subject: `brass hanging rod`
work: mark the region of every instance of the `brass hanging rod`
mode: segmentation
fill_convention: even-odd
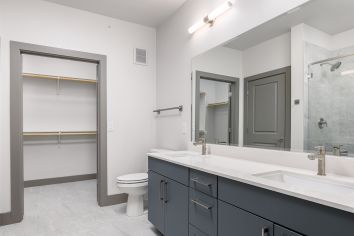
[[[70,77],[58,76],[51,75],[37,74],[28,73],[24,73],[21,75],[25,78],[45,79],[58,80],[62,80],[71,81],[87,83],[97,83],[97,81],[92,79],[86,79]]]
[[[54,132],[51,131],[47,132],[23,132],[23,136],[64,136],[85,135],[95,135],[98,133],[95,131],[52,131]]]

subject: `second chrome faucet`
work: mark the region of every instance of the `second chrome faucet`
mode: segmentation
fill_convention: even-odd
[[[315,146],[316,152],[317,153],[309,154],[308,157],[310,160],[314,160],[317,159],[318,161],[318,172],[317,174],[321,176],[325,176],[326,174],[326,151],[324,146],[317,146],[316,148]]]

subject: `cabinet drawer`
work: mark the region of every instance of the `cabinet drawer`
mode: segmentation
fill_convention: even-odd
[[[193,190],[195,189],[189,188],[189,222],[196,227],[210,236],[217,236],[217,200],[203,193]]]
[[[299,234],[282,227],[278,225],[274,225],[274,236],[304,236],[300,234]]]
[[[203,172],[201,172],[196,170],[190,169],[190,179],[189,186],[199,191],[214,197],[217,197],[217,176]]]
[[[218,205],[218,211],[219,209],[218,218],[218,236],[231,236],[229,235],[238,236],[273,236],[273,223],[269,221],[257,216],[238,208],[226,203],[219,200]]]
[[[156,159],[152,157],[149,157],[148,164],[148,168],[153,171],[169,178],[174,180],[187,186],[189,186],[189,172],[188,168],[178,165],[164,161]]]
[[[190,223],[189,228],[189,236],[209,236],[209,235],[201,231],[192,225]]]

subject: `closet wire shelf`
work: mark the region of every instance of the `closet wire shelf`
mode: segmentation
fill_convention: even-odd
[[[84,135],[95,135],[98,133],[95,131],[53,131],[55,132],[49,131],[51,132],[23,132],[23,136],[67,136]]]
[[[68,81],[72,81],[86,83],[97,83],[97,81],[92,79],[87,79],[71,77],[57,76],[51,75],[37,74],[27,73],[23,73],[22,76],[24,78],[45,79],[56,80],[58,81],[63,80]]]

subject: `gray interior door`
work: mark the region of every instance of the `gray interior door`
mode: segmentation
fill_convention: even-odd
[[[285,73],[278,74],[252,80],[248,80],[247,83],[245,114],[245,145],[266,148],[285,148],[286,110],[286,77]]]

